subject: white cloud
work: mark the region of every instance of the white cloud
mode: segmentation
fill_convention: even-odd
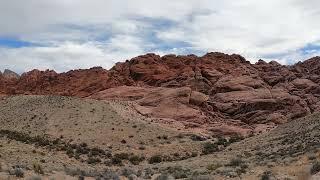
[[[1,0],[0,5],[0,36],[12,36],[28,41],[43,44],[48,47],[29,47],[14,49],[1,48],[0,53],[0,68],[10,66],[20,71],[32,68],[53,68],[62,71],[74,68],[84,68],[97,65],[101,65],[105,67],[110,67],[114,61],[124,60],[130,57],[144,53],[151,49],[161,54],[166,53],[178,53],[216,51],[241,54],[253,62],[257,59],[274,57],[281,62],[289,63],[318,54],[318,51],[308,52],[299,50],[309,44],[320,42],[320,25],[318,21],[320,17],[320,0],[271,0],[267,1],[245,0],[227,0],[223,1],[213,0],[134,0],[82,0],[30,0],[26,1],[14,0]],[[177,42],[183,42],[191,47],[173,47],[169,49],[161,49],[163,43],[171,45]],[[160,19],[172,23],[155,26],[151,23],[157,23]],[[155,37],[163,42],[152,42]]]
[[[131,41],[127,41],[125,46],[117,46],[109,45],[97,44],[90,42],[83,44],[77,44],[70,42],[66,42],[62,44],[57,46],[47,47],[27,47],[14,49],[2,48],[0,50],[0,58],[1,56],[0,66],[2,69],[6,68],[14,70],[20,73],[22,72],[29,71],[36,68],[41,70],[52,69],[56,70],[59,72],[67,71],[71,69],[89,68],[96,66],[101,66],[107,69],[111,68],[114,64],[116,62],[136,56],[141,52],[137,46],[136,48],[134,43],[130,45]],[[116,48],[118,50],[113,50]]]

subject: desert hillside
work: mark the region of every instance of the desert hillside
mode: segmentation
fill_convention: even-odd
[[[73,179],[210,179],[303,179],[310,178],[317,179],[320,168],[319,144],[320,130],[319,112],[320,102],[320,58],[316,57],[290,66],[285,66],[273,61],[268,63],[261,60],[253,64],[239,55],[229,55],[221,53],[209,53],[201,57],[193,55],[184,56],[147,54],[117,64],[109,70],[98,67],[82,70],[75,70],[63,73],[57,73],[52,70],[43,71],[35,70],[19,75],[9,70],[0,73],[0,179],[16,178]]]
[[[320,178],[316,175],[319,170],[319,155],[320,117],[318,113],[282,125],[266,133],[244,139],[238,136],[223,137],[219,136],[202,136],[201,133],[187,131],[166,125],[151,118],[144,117],[135,110],[134,106],[135,102],[114,100],[104,101],[57,96],[12,96],[2,99],[0,105],[0,121],[2,125],[0,129],[0,157],[1,167],[0,178],[13,178],[23,171],[23,177],[27,178],[76,179],[84,177],[88,179],[95,179],[99,177],[103,179],[162,179],[261,179],[265,177],[280,179],[294,179],[310,177],[314,179]]]

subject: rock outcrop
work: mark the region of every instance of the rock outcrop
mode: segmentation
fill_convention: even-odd
[[[4,78],[11,79],[19,79],[20,76],[16,73],[8,69],[5,69],[3,73],[1,74]]]
[[[181,56],[172,55],[160,56],[153,54],[146,54],[117,64],[109,70],[98,67],[85,70],[75,70],[60,74],[53,71],[41,71],[35,70],[23,74],[19,77],[8,71],[0,76],[0,94],[51,94],[92,98],[99,99],[108,99],[127,100],[135,102],[137,111],[146,116],[158,118],[166,118],[181,122],[185,122],[185,126],[191,128],[207,127],[213,132],[225,134],[236,133],[247,133],[254,132],[262,127],[272,127],[312,113],[320,110],[320,56],[289,66],[285,66],[273,61],[268,63],[262,60],[252,64],[239,55],[229,55],[221,53],[209,53],[201,57],[193,55]]]

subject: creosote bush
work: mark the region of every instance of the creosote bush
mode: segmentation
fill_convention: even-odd
[[[210,142],[206,142],[203,146],[203,150],[202,151],[204,155],[209,154],[219,151],[219,149],[218,145]]]
[[[154,164],[162,162],[162,156],[160,155],[155,155],[151,157],[150,156],[149,162],[150,164]]]

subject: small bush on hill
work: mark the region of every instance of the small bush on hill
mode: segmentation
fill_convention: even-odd
[[[206,142],[203,146],[203,150],[202,151],[204,155],[209,154],[219,151],[219,149],[218,145],[210,142]]]
[[[149,162],[150,164],[154,164],[162,162],[162,157],[159,155],[155,155],[151,157],[150,156]]]

